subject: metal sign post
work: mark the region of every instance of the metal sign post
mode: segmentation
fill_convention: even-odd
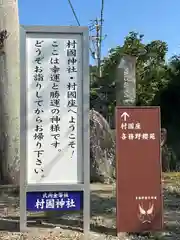
[[[159,107],[116,107],[116,147],[117,191],[117,230],[118,234],[122,232],[137,232],[162,230],[163,226],[163,202],[161,180],[161,158],[160,145],[161,139],[160,128],[160,111]]]
[[[22,232],[27,230],[27,211],[70,210],[79,210],[83,207],[84,229],[85,236],[88,237],[90,218],[90,175],[89,152],[89,83],[88,28],[84,27],[69,27],[21,26],[20,30],[21,90],[21,123],[20,127],[21,147],[20,172],[20,229]]]

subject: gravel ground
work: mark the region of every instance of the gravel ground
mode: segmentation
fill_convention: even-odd
[[[44,213],[40,214],[28,214],[29,218],[29,233],[19,233],[19,198],[14,194],[3,192],[0,196],[0,240],[27,240],[36,240],[40,239],[45,240],[50,239],[54,240],[59,239],[61,240],[70,239],[76,240],[83,239],[82,228],[82,214],[75,214],[69,215],[60,213],[58,216],[53,213],[46,215]],[[93,184],[91,187],[91,231],[89,235],[89,240],[100,240],[109,239],[113,240],[118,239],[116,236],[116,228],[115,211],[116,207],[115,194],[115,188],[113,185]],[[173,240],[180,239],[180,204],[179,185],[173,186],[167,182],[164,188],[165,210],[165,222],[166,228],[164,233],[156,233],[156,235],[142,236],[126,235],[122,235],[121,239],[160,239]],[[40,219],[43,221],[40,223]]]

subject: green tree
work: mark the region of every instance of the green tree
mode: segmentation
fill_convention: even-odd
[[[138,33],[130,32],[125,38],[123,45],[111,49],[108,56],[103,59],[102,66],[102,78],[94,77],[91,83],[91,107],[95,108],[95,110],[100,111],[107,118],[109,114],[113,116],[116,103],[115,85],[116,73],[117,67],[123,55],[136,56],[136,80],[137,84],[136,101],[136,105],[142,106],[157,105],[161,107],[161,125],[167,129],[168,135],[166,149],[166,154],[170,160],[171,166],[173,168],[178,165],[178,160],[180,157],[180,147],[179,149],[180,142],[179,138],[180,126],[180,111],[178,111],[180,104],[180,56],[173,56],[167,64],[166,59],[166,55],[168,48],[166,43],[160,40],[155,40],[146,44],[143,42],[144,36]]]
[[[159,40],[150,42],[151,43],[145,44],[143,42],[143,35],[135,32],[130,32],[126,38],[125,38],[123,46],[117,46],[116,48],[112,48],[109,52],[109,56],[104,58],[102,65],[102,78],[95,78],[95,79],[91,86],[93,96],[96,95],[96,102],[92,101],[92,107],[96,108],[97,102],[101,105],[107,104],[106,105],[108,109],[108,113],[113,113],[116,102],[115,93],[115,88],[116,70],[119,63],[123,55],[136,56],[136,69],[137,91],[137,105],[150,105],[156,94],[159,91],[163,88],[165,88],[168,83],[169,79],[166,74],[167,68],[165,61],[165,57],[167,52],[167,44],[164,42]]]
[[[166,128],[168,133],[167,144],[170,150],[170,168],[174,170],[177,167],[179,168],[180,151],[179,147],[180,143],[179,135],[180,131],[180,113],[179,109],[180,103],[180,57],[178,56],[173,56],[170,60],[168,64],[168,67],[167,74],[170,80],[169,81],[165,88],[158,92],[153,101],[154,105],[159,105],[161,108],[161,120],[162,126]]]

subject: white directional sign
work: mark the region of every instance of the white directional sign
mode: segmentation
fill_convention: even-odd
[[[44,26],[40,27],[36,26],[21,26],[20,31],[21,95],[21,121],[20,131],[21,135],[20,173],[20,227],[21,231],[26,231],[27,210],[42,210],[46,211],[45,207],[47,202],[48,209],[62,210],[62,204],[69,207],[69,203],[74,206],[74,202],[79,202],[79,209],[83,209],[84,233],[87,235],[89,231],[90,213],[90,197],[89,130],[89,58],[88,54],[89,50],[88,41],[89,36],[87,27],[64,27]],[[60,193],[67,193],[66,198]],[[71,195],[72,191],[75,195]]]

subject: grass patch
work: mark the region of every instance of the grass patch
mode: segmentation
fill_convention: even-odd
[[[163,177],[166,179],[179,179],[180,181],[180,172],[166,172],[168,173],[163,173]]]
[[[163,173],[163,178],[165,182],[165,183],[169,184],[167,183],[174,185],[180,185],[180,172],[171,172],[167,173]]]
[[[165,188],[169,193],[170,194],[174,196],[175,197],[180,198],[180,172],[169,172],[167,173],[163,173],[163,176],[165,184]]]

